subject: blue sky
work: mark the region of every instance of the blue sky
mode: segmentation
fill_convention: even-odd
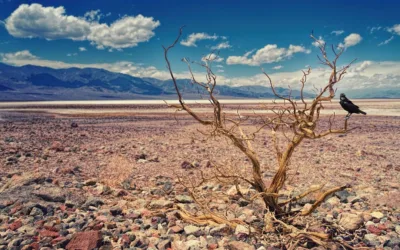
[[[278,83],[283,85],[298,82],[298,71],[309,65],[317,71],[314,81],[318,83],[327,72],[319,65],[316,57],[318,50],[309,38],[310,31],[314,29],[314,34],[329,45],[343,46],[346,50],[340,62],[345,63],[357,58],[358,60],[349,75],[351,88],[368,87],[398,88],[400,83],[400,19],[398,13],[400,1],[291,1],[243,1],[233,4],[229,1],[157,1],[153,0],[139,1],[108,0],[86,1],[65,0],[33,1],[0,0],[0,60],[5,63],[16,65],[32,64],[55,67],[97,67],[142,77],[146,76],[167,79],[161,45],[168,45],[174,40],[181,25],[186,25],[181,42],[171,53],[174,70],[183,78],[186,74],[186,66],[179,60],[184,57],[199,61],[211,52],[213,47],[220,45],[219,56],[214,63],[222,84],[244,85],[249,84],[263,84],[264,79],[260,74],[260,66],[273,75]],[[200,39],[189,39],[191,35]]]

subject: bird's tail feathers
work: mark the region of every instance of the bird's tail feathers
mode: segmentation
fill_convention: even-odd
[[[360,110],[360,113],[364,115],[368,114],[367,113],[363,111]]]

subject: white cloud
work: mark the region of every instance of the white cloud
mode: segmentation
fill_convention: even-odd
[[[218,69],[217,72],[220,73],[224,73],[224,70],[222,69]]]
[[[280,48],[275,44],[269,44],[262,48],[256,51],[255,54],[249,57],[255,50],[248,52],[242,56],[228,56],[226,63],[230,65],[235,64],[241,64],[254,66],[258,66],[262,64],[282,61],[291,57],[296,53],[306,53],[308,54],[312,52],[304,47],[305,46],[290,45],[289,48]]]
[[[34,60],[38,58],[32,54],[27,50],[22,50],[24,51],[20,51],[13,53],[0,53],[0,57],[1,57],[3,62],[7,63],[11,63],[16,60]]]
[[[88,50],[84,47],[79,47],[79,51],[83,52]]]
[[[224,66],[222,65],[216,65],[217,68],[224,68]]]
[[[282,65],[278,65],[272,68],[273,69],[278,70],[283,68],[283,66]]]
[[[159,21],[154,21],[153,17],[146,17],[139,15],[135,17],[130,16],[126,16],[116,21],[110,25],[104,24],[97,24],[92,26],[90,34],[88,36],[88,40],[92,41],[93,44],[96,44],[98,49],[102,49],[106,47],[117,49],[121,49],[126,48],[133,47],[137,46],[138,43],[147,41],[154,36],[153,30],[160,25]]]
[[[357,45],[358,44],[362,41],[362,37],[358,34],[356,33],[352,33],[344,39],[344,44],[342,43],[340,43],[338,47],[342,48],[346,48]]]
[[[94,21],[98,21],[104,16],[99,9],[97,10],[92,10],[85,13],[84,16],[87,20],[91,22]]]
[[[390,38],[378,44],[378,46],[386,45],[387,44],[391,42],[394,38],[394,36],[391,36]]]
[[[331,34],[335,34],[336,36],[340,35],[344,33],[344,30],[335,30],[331,32]]]
[[[77,56],[79,54],[75,53],[68,53],[67,56],[69,57],[73,56]]]
[[[378,31],[382,29],[382,27],[381,26],[377,26],[375,27],[371,27],[370,30],[370,34],[372,34],[376,31]]]
[[[214,34],[215,35],[210,35],[206,33],[191,33],[186,39],[181,41],[180,44],[189,47],[197,47],[196,42],[202,40],[214,40],[218,39],[218,36]]]
[[[126,16],[114,22],[110,25],[98,22],[100,14],[98,10],[85,13],[85,18],[66,15],[65,7],[45,7],[39,4],[21,4],[5,21],[5,25],[7,30],[12,36],[22,38],[43,38],[49,40],[63,39],[80,40],[88,40],[100,49],[107,47],[117,49],[127,48],[137,46],[138,43],[147,41],[154,36],[153,30],[160,25],[159,21],[155,21],[152,17],[145,17],[141,15],[135,16]]]
[[[387,28],[388,31],[395,34],[400,35],[400,24],[397,24],[389,28]]]
[[[227,42],[223,42],[215,46],[211,47],[212,50],[218,50],[230,48],[233,47],[229,44],[228,40]]]
[[[207,55],[201,58],[203,59],[200,59],[204,62],[221,62],[225,59],[223,58],[218,55],[214,53],[211,53]]]
[[[312,42],[312,45],[316,47],[319,47],[324,45],[325,43],[325,42],[321,36],[320,36],[317,41]]]
[[[352,66],[341,82],[337,84],[338,91],[360,90],[360,92],[364,89],[369,88],[367,89],[397,88],[399,87],[398,82],[400,82],[400,62],[384,61],[385,62],[363,61]],[[269,74],[275,85],[276,86],[285,88],[289,85],[294,89],[299,89],[301,85],[299,81],[303,73],[300,71],[284,72],[278,72]],[[255,85],[270,86],[264,74],[257,74],[249,77],[220,78],[219,84],[227,84],[231,86],[238,86]],[[315,85],[318,89],[325,85],[332,71],[327,68],[315,68],[307,78],[305,90],[312,94]]]

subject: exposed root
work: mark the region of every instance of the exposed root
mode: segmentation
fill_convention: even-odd
[[[304,216],[311,214],[328,196],[334,193],[345,189],[351,187],[348,185],[344,185],[344,186],[333,188],[327,191],[321,195],[320,196],[317,200],[309,209],[302,211],[301,215]]]
[[[235,229],[237,225],[241,224],[243,225],[247,225],[246,223],[239,220],[229,220],[222,218],[214,213],[210,213],[198,216],[193,215],[183,208],[183,206],[179,205],[177,207],[179,210],[179,215],[181,219],[193,224],[205,226],[203,225],[214,225],[225,224],[232,228],[233,229]]]
[[[301,230],[291,225],[289,225],[280,220],[276,219],[271,213],[272,218],[274,222],[278,223],[283,226],[283,228],[289,232],[289,236],[297,242],[288,249],[295,249],[295,248],[300,241],[306,239],[306,240],[310,240],[321,246],[326,247],[327,245],[327,240],[329,240],[329,234],[313,232],[308,232],[304,230]]]
[[[321,190],[324,186],[325,185],[318,185],[320,186],[313,187],[299,195],[285,201],[279,203],[279,205],[285,205],[289,203],[294,202],[301,199],[305,197],[311,193]]]

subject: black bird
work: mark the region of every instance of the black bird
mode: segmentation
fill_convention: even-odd
[[[356,105],[345,96],[345,94],[341,93],[340,96],[340,104],[344,110],[346,110],[348,113],[345,119],[349,119],[352,114],[354,113],[361,114],[359,113],[366,115],[366,112],[363,111],[359,109],[360,108]]]

